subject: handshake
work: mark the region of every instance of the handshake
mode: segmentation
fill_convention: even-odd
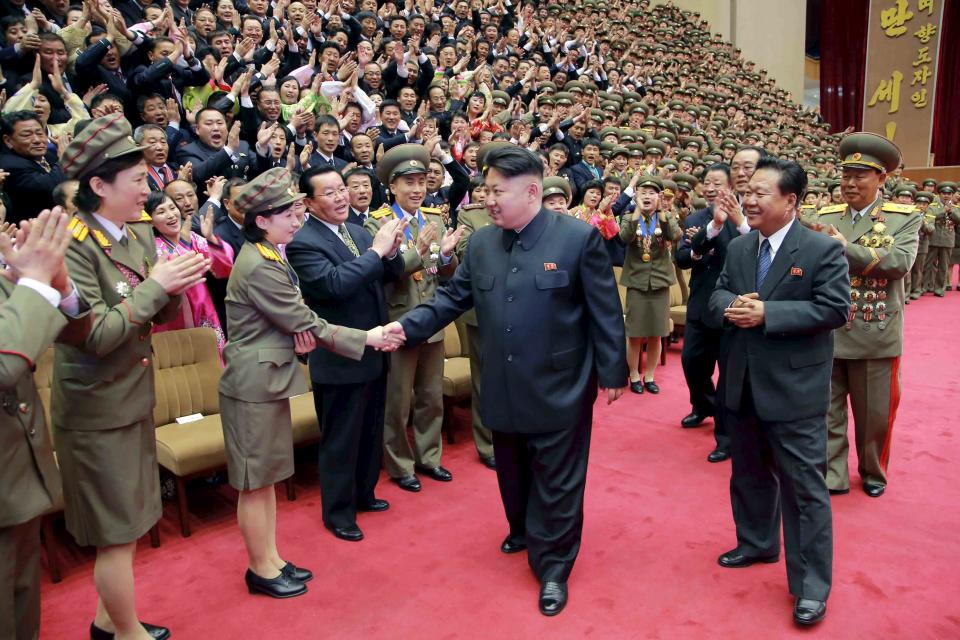
[[[385,326],[378,326],[367,331],[365,344],[379,351],[390,352],[395,351],[404,345],[406,340],[405,332],[399,322],[392,322]],[[309,353],[317,347],[317,341],[312,329],[294,334],[294,350],[297,355],[304,355]]]

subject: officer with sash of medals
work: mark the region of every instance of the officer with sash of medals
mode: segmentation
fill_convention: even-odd
[[[398,341],[385,339],[379,327],[367,331],[327,324],[303,303],[295,273],[277,248],[290,242],[303,223],[303,194],[296,192],[289,170],[274,167],[244,186],[233,201],[244,217],[243,229],[246,240],[236,260],[227,285],[226,308],[230,340],[223,353],[226,364],[219,386],[221,413],[230,485],[239,491],[238,521],[249,557],[245,580],[250,593],[262,593],[280,599],[304,594],[312,573],[280,558],[276,543],[276,500],[274,484],[290,477],[294,470],[292,431],[289,397],[307,392],[306,381],[296,355],[304,354],[319,346],[354,360],[360,360],[366,346],[388,350],[396,347]]]
[[[901,156],[899,149],[885,137],[867,133],[855,133],[844,138],[839,145],[842,175],[841,186],[845,203],[820,209],[815,227],[843,244],[850,266],[851,302],[847,324],[835,331],[834,362],[831,385],[831,401],[828,417],[827,485],[833,494],[847,493],[849,489],[848,459],[848,396],[854,419],[859,474],[863,482],[863,490],[871,497],[881,497],[887,485],[886,472],[890,454],[893,423],[900,400],[900,360],[903,344],[904,278],[917,258],[919,231],[924,219],[915,206],[883,202],[882,190],[887,174],[899,167]]]
[[[389,317],[392,321],[432,297],[442,278],[450,278],[456,270],[457,260],[454,251],[464,230],[447,233],[442,218],[434,213],[426,213],[420,208],[426,194],[426,173],[431,158],[425,147],[415,144],[403,144],[390,149],[379,162],[376,169],[378,178],[387,186],[394,197],[394,205],[372,212],[365,226],[374,236],[384,222],[397,218],[409,221],[400,250],[404,260],[405,274],[398,282],[387,285],[386,290]],[[444,358],[443,332],[439,332],[423,344],[399,349],[392,354],[387,386],[384,432],[385,465],[389,476],[404,490],[418,492],[421,488],[415,469],[439,481],[452,481],[452,474],[440,465],[442,449],[442,377]],[[412,449],[405,431],[411,415],[411,403],[414,444]]]
[[[73,239],[66,255],[67,268],[82,298],[91,306],[92,326],[80,346],[56,344],[51,403],[55,445],[63,478],[66,527],[80,545],[98,547],[93,579],[100,599],[90,631],[91,638],[167,638],[171,633],[165,628],[139,623],[135,609],[133,563],[137,539],[149,531],[162,515],[153,416],[155,393],[151,341],[151,325],[171,320],[178,311],[180,294],[203,280],[210,263],[194,252],[159,262],[150,221],[141,210],[150,192],[143,150],[131,136],[131,126],[120,113],[93,119],[66,148],[61,163],[68,178],[79,181],[75,202],[79,211],[70,223]]]
[[[628,362],[630,373],[630,390],[641,395],[645,390],[655,394],[660,392],[654,376],[661,351],[661,338],[669,335],[669,289],[676,281],[671,249],[672,243],[679,242],[682,233],[676,217],[672,212],[659,209],[663,184],[659,177],[650,175],[639,178],[636,188],[637,212],[623,216],[619,236],[627,246],[620,284],[627,288],[626,303],[626,334],[628,338]],[[640,372],[640,362],[644,339],[646,343],[647,362],[642,382]]]

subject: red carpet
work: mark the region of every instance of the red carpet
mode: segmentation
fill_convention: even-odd
[[[677,422],[689,410],[676,344],[658,375],[662,395],[630,395],[612,407],[598,406],[594,430],[583,548],[570,583],[570,605],[558,618],[546,619],[536,611],[537,585],[522,554],[507,557],[497,550],[506,530],[493,473],[481,466],[462,420],[457,444],[446,448],[443,462],[456,476],[450,485],[424,479],[421,494],[409,494],[384,481],[378,493],[393,505],[385,514],[362,514],[359,523],[368,538],[360,543],[340,542],[322,528],[312,466],[298,463],[299,498],[292,504],[279,497],[280,549],[283,556],[317,573],[307,596],[283,602],[247,595],[242,579],[246,561],[229,489],[195,486],[191,493],[193,537],[180,538],[173,509],[167,505],[159,550],[142,542],[136,565],[138,606],[142,619],[171,627],[175,638],[361,638],[366,639],[453,638],[772,638],[801,636],[792,624],[784,563],[727,571],[717,566],[715,557],[735,544],[728,494],[729,463],[709,464],[704,459],[713,446],[711,428],[683,431]],[[888,492],[878,500],[867,498],[855,477],[851,494],[834,498],[835,547],[834,588],[826,621],[812,632],[823,638],[960,638],[960,471],[960,432],[954,431],[960,398],[960,342],[957,338],[960,293],[950,292],[944,300],[927,296],[907,308],[907,349],[903,361],[904,396],[895,430]],[[91,554],[70,545],[61,523],[58,527],[65,567],[65,581],[53,586],[44,575],[42,638],[83,639],[95,607]]]

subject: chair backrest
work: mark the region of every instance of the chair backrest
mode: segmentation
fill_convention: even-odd
[[[51,347],[44,352],[35,363],[34,379],[43,408],[46,421],[49,429],[52,429],[50,415],[51,392],[54,363],[54,349]]]
[[[459,357],[463,355],[459,333],[455,323],[449,323],[444,330],[444,352],[445,358]]]
[[[621,305],[624,313],[626,313],[626,297],[627,291],[626,287],[620,284],[620,280],[622,273],[622,267],[614,266],[613,269],[615,281],[616,281],[620,297]]]
[[[215,332],[209,328],[196,328],[156,333],[152,335],[154,358],[156,401],[154,416],[156,427],[175,422],[177,418],[193,414],[213,415],[219,412],[218,384],[222,373]]]
[[[669,306],[672,307],[679,306],[683,304],[682,297],[682,292],[680,287],[678,283],[675,283],[670,286],[669,293]]]

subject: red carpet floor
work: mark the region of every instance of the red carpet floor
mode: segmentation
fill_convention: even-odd
[[[522,554],[507,557],[497,550],[506,530],[493,473],[480,465],[462,419],[457,444],[446,447],[443,461],[456,477],[447,485],[424,479],[421,494],[409,494],[384,481],[378,493],[393,505],[385,514],[362,514],[359,523],[368,538],[360,543],[340,542],[322,528],[313,466],[298,464],[298,500],[279,499],[281,554],[317,573],[306,596],[283,602],[247,595],[242,579],[246,559],[233,513],[234,495],[229,489],[195,486],[191,493],[193,537],[180,538],[174,510],[167,504],[159,550],[142,541],[136,565],[138,607],[143,619],[171,627],[175,638],[360,638],[364,639],[581,638],[776,638],[801,636],[793,626],[784,563],[727,571],[715,564],[717,555],[735,545],[728,495],[729,463],[709,464],[704,459],[712,447],[712,429],[682,430],[677,422],[689,410],[676,344],[657,377],[662,394],[627,397],[611,407],[597,406],[589,473],[583,549],[570,582],[570,604],[561,616],[547,620],[536,611],[537,585]],[[823,638],[960,638],[960,438],[956,417],[960,399],[959,292],[950,292],[944,300],[927,296],[908,307],[907,349],[903,362],[904,399],[896,426],[888,492],[878,501],[865,496],[856,477],[850,494],[833,498],[835,534],[834,588],[826,621],[812,632]],[[95,607],[91,552],[72,546],[60,523],[57,530],[65,565],[65,580],[53,586],[44,575],[42,638],[82,639]]]

